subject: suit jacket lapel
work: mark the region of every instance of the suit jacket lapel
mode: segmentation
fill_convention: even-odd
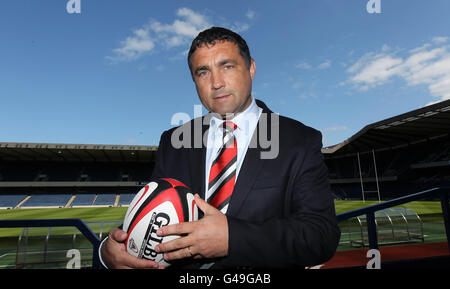
[[[270,113],[272,113],[263,102],[256,100],[257,105],[263,109],[262,113],[266,116],[261,115],[252,137],[249,147],[247,151],[241,168],[238,177],[227,211],[227,215],[233,217],[237,216],[245,200],[248,193],[252,187],[263,166],[264,160],[260,158],[262,149],[258,137],[262,121],[268,121],[261,127],[265,127],[269,130],[267,135],[270,135]]]
[[[238,177],[233,193],[230,200],[229,206],[227,210],[227,215],[232,217],[236,216],[244,202],[248,193],[252,187],[261,168],[262,168],[263,162],[260,158],[260,148],[259,147],[255,148],[250,148],[248,149],[241,168]],[[257,136],[255,133],[252,138]]]

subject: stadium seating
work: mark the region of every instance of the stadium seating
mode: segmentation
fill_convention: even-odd
[[[77,194],[75,198],[71,204],[71,207],[82,206],[92,206],[96,197],[96,194]]]
[[[125,206],[130,204],[133,199],[135,195],[135,193],[122,193],[121,195],[120,193],[120,198],[118,204],[120,206]]]
[[[116,196],[116,194],[106,193],[102,194],[98,194],[98,195],[94,203],[94,205],[99,206],[113,206]]]
[[[22,194],[0,194],[0,207],[5,208],[13,208],[23,200],[28,195]]]
[[[38,194],[32,195],[30,199],[25,202],[22,206],[23,207],[64,207],[65,205],[69,200],[72,195],[73,194],[60,193],[62,194]]]
[[[120,194],[112,193],[85,193],[71,194],[63,193],[59,194],[55,193],[49,194],[0,194],[0,208],[14,208],[28,196],[28,199],[20,205],[21,208],[44,207],[66,207],[64,206],[73,207],[98,206],[128,206],[134,197],[136,192],[131,193],[124,193]]]

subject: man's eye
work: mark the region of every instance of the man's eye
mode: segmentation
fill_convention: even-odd
[[[226,65],[225,68],[225,69],[229,70],[227,69],[230,69],[234,67],[231,65]]]
[[[208,73],[205,71],[199,71],[197,74],[199,77],[204,76]]]

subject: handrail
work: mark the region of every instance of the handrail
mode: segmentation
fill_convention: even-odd
[[[0,220],[0,228],[6,228],[29,227],[75,227],[90,241],[93,246],[93,250],[92,269],[98,269],[100,265],[98,254],[99,244],[100,246],[100,240],[86,224],[80,219],[25,219],[23,220]]]
[[[416,193],[401,197],[381,203],[376,204],[342,213],[337,215],[338,222],[362,215],[366,215],[369,243],[369,247],[372,249],[378,249],[378,244],[375,217],[375,212],[377,211],[396,206],[406,203],[426,198],[432,196],[439,194],[440,198],[448,246],[450,250],[450,215],[448,194],[450,193],[450,187],[437,187],[431,189]]]

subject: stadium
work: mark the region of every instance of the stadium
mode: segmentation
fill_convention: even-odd
[[[340,245],[335,257],[327,263],[318,266],[324,268],[364,267],[367,262],[366,252],[370,248],[379,248],[383,257],[381,267],[408,268],[413,264],[449,266],[449,231],[448,190],[450,183],[450,99],[368,125],[346,140],[336,145],[322,149],[329,172],[331,188],[342,233]],[[70,259],[66,253],[72,248],[81,251],[81,267],[95,267],[99,265],[94,253],[100,241],[111,228],[119,226],[129,204],[133,197],[150,179],[158,147],[151,146],[30,143],[0,143],[0,268],[66,268]]]

